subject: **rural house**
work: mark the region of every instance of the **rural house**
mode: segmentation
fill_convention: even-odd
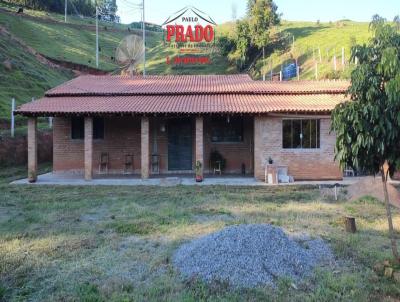
[[[263,180],[266,165],[270,162],[279,165],[285,165],[295,180],[317,180],[342,179],[342,173],[334,159],[335,134],[330,133],[330,112],[336,105],[344,100],[348,82],[340,81],[313,81],[269,82],[254,81],[247,75],[189,75],[136,77],[122,76],[94,76],[86,75],[74,79],[48,91],[43,98],[23,105],[15,112],[28,117],[28,175],[31,182],[35,181],[37,172],[37,117],[53,117],[53,173],[81,173],[86,180],[104,174],[140,176],[146,178],[156,175],[193,174],[197,162],[201,163],[206,178],[208,173],[248,175]]]

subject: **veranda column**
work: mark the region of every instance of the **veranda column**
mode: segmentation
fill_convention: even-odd
[[[150,150],[149,129],[149,118],[147,117],[142,117],[141,120],[141,175],[142,179],[145,179],[149,178],[149,156]]]
[[[195,128],[195,160],[196,160],[195,164],[199,161],[201,164],[202,169],[201,170],[201,175],[203,178],[204,162],[204,157],[203,152],[204,154],[203,129],[203,118],[202,116],[198,116],[196,117]]]
[[[84,120],[84,174],[85,180],[91,180],[92,178],[92,172],[93,150],[93,118],[91,117],[85,117]]]
[[[28,181],[32,183],[36,181],[37,179],[37,118],[35,117],[29,117],[28,120],[28,129],[27,133],[28,137],[27,136],[28,152]]]

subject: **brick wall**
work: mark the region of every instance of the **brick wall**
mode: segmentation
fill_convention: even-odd
[[[291,175],[297,180],[306,180],[341,179],[342,177],[338,164],[334,162],[334,153],[335,135],[329,133],[330,127],[330,118],[328,117],[321,119],[320,126],[320,149],[282,149],[282,117],[260,116],[256,116],[254,122],[255,139],[254,148],[255,178],[264,179],[264,166],[270,156],[276,164],[288,165],[289,175]]]
[[[204,150],[205,172],[210,172],[210,154],[213,149],[216,149],[226,160],[225,173],[240,174],[242,171],[242,164],[245,164],[246,174],[252,174],[253,172],[253,117],[243,117],[243,141],[234,143],[213,143],[211,140],[211,121],[212,117],[208,117],[204,119],[205,128],[204,133]]]
[[[243,142],[237,143],[211,143],[211,121],[212,117],[204,117],[203,122],[203,151],[204,163],[203,168],[205,173],[211,172],[209,162],[210,154],[212,149],[218,150],[226,160],[226,165],[224,173],[241,173],[242,163],[244,163],[246,168],[246,173],[251,174],[253,173],[253,158],[252,153],[253,131],[253,117],[244,118],[244,138]],[[171,118],[161,118],[157,117],[150,120],[150,152],[159,154],[160,172],[163,173],[169,173],[168,168],[168,121]],[[193,160],[193,168],[194,170],[195,158],[196,142],[195,133],[195,118],[191,118],[192,124],[193,152],[192,156]],[[164,125],[166,131],[162,132],[161,129]],[[154,137],[157,137],[157,143],[154,142]],[[172,171],[171,173],[179,173],[179,171]]]
[[[105,125],[104,140],[93,140],[93,173],[97,175],[101,152],[109,152],[109,173],[120,173],[124,171],[125,155],[129,153],[133,154],[134,158],[134,172],[139,174],[141,165],[140,152],[140,117],[107,117],[105,120]],[[54,142],[53,147],[53,169],[55,172],[64,171],[83,173],[84,165],[84,140],[71,140],[71,131],[70,118],[56,117],[53,122],[53,138]]]
[[[241,173],[242,164],[245,164],[247,174],[253,174],[261,180],[264,176],[264,166],[268,157],[272,157],[275,164],[289,165],[289,174],[293,175],[297,180],[306,179],[341,179],[341,173],[337,164],[333,162],[335,135],[329,134],[330,118],[321,119],[321,148],[313,150],[288,150],[282,149],[282,117],[257,116],[253,117],[244,117],[244,141],[239,143],[212,143],[210,122],[212,117],[204,117],[204,172],[209,173],[209,157],[212,149],[217,149],[226,159],[225,173]],[[98,168],[101,152],[109,152],[109,173],[120,173],[124,171],[125,154],[132,153],[134,157],[134,170],[136,174],[141,174],[141,122],[140,117],[107,117],[105,121],[105,140],[93,140],[93,170],[94,174],[98,173]],[[84,140],[71,140],[70,118],[56,117],[54,121],[53,168],[55,172],[62,171],[69,171],[83,173],[84,165]],[[168,118],[154,117],[150,119],[150,133],[149,138],[150,154],[155,153],[155,148],[160,157],[160,173],[168,173],[168,132],[167,128]],[[193,116],[193,164],[195,161],[195,120]],[[165,132],[161,131],[162,126],[166,127]],[[156,144],[153,142],[156,136]]]
[[[21,165],[27,163],[27,136],[25,135],[13,138],[9,137],[0,138],[0,166]],[[43,131],[38,130],[37,136],[38,144],[38,163],[49,162],[52,160],[52,133],[49,131],[41,132]]]

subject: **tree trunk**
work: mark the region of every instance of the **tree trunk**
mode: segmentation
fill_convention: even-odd
[[[346,217],[348,216],[344,217],[344,223],[346,232],[351,233],[355,233],[357,229],[356,230],[356,225],[355,218],[353,217]]]
[[[398,254],[397,244],[394,232],[392,217],[391,213],[391,209],[388,192],[387,187],[387,181],[389,169],[388,168],[387,163],[384,164],[386,165],[382,165],[381,170],[382,177],[382,181],[384,193],[386,210],[387,220],[388,218],[389,235],[391,242],[392,252],[396,262],[400,262],[399,253]]]

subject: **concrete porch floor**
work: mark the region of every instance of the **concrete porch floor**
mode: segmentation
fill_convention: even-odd
[[[77,186],[84,185],[94,186],[99,185],[124,186],[136,186],[140,185],[151,186],[165,186],[188,185],[213,185],[236,186],[277,186],[273,185],[267,184],[252,177],[232,177],[228,176],[210,177],[205,176],[203,182],[197,183],[193,177],[185,175],[181,176],[167,176],[158,178],[154,177],[143,180],[140,178],[134,176],[128,177],[127,176],[121,177],[108,175],[104,178],[95,178],[90,181],[85,181],[81,175],[77,175],[53,174],[52,172],[40,175],[35,183],[29,183],[27,178],[14,181],[10,184],[52,185],[73,185]],[[347,177],[340,181],[297,181],[293,183],[286,183],[278,184],[278,186],[299,185],[332,185],[336,184],[343,185],[349,185],[357,182],[361,179],[358,177]]]

